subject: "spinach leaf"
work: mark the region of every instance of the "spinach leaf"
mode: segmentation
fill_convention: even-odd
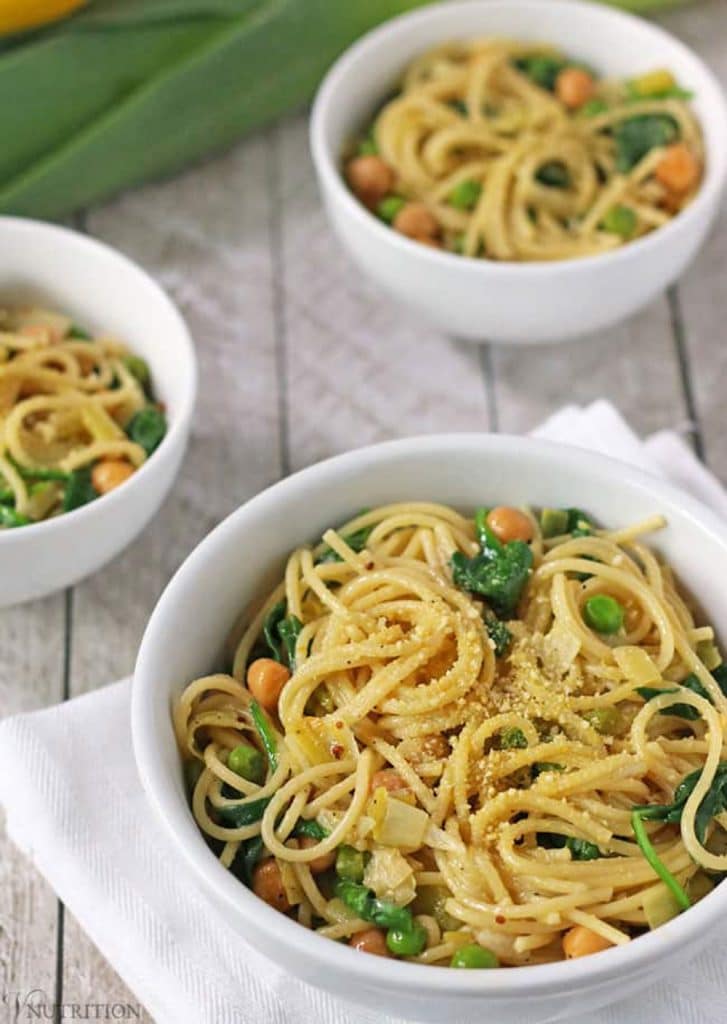
[[[77,340],[81,340],[88,341],[93,340],[90,334],[82,328],[75,324],[72,324],[67,337]]]
[[[265,847],[261,836],[257,835],[241,844],[231,866],[232,873],[246,884],[251,887],[253,873],[255,868],[264,855]]]
[[[675,140],[679,133],[677,124],[671,116],[660,114],[644,114],[625,119],[614,128],[613,135],[616,146],[616,167],[619,172],[624,173],[629,171],[653,148],[667,145]]]
[[[590,536],[594,531],[594,526],[587,514],[580,509],[576,508],[568,508],[566,510],[568,517],[567,530],[573,537],[586,536]]]
[[[266,796],[246,803],[218,808],[218,813],[226,825],[236,828],[244,827],[255,823],[261,819],[271,798]]]
[[[674,801],[670,804],[635,805],[632,810],[642,820],[657,820],[665,823],[676,824],[680,822],[684,808],[702,773],[701,767],[686,775],[674,791]],[[695,833],[700,843],[704,843],[706,836],[706,830],[711,820],[727,808],[727,762],[720,762],[710,787],[699,806],[695,819]]]
[[[64,482],[69,480],[70,474],[62,470],[54,468],[26,467],[13,460],[11,460],[14,466],[23,479],[34,481],[53,481]]]
[[[659,715],[679,717],[689,721],[697,720],[700,716],[697,709],[687,704],[676,703],[660,711]],[[679,684],[712,703],[711,697],[695,674],[691,673]],[[646,701],[650,700],[664,693],[674,693],[678,692],[675,688],[663,689],[648,687],[640,687],[636,690]],[[727,666],[723,664],[713,670],[712,674],[723,693],[727,696]]]
[[[452,554],[451,563],[454,584],[461,589],[480,594],[487,598],[496,616],[504,618],[509,617],[514,611],[530,574],[533,558],[532,551],[524,541],[515,540],[504,544],[495,537],[486,522],[487,509],[482,508],[477,510],[475,517],[475,525],[482,553],[469,558],[459,551]]]
[[[292,672],[295,668],[295,652],[297,639],[303,627],[301,620],[292,615],[285,618],[278,624],[277,629],[278,634],[284,646],[289,666]]]
[[[277,743],[276,738],[265,715],[257,701],[253,700],[249,708],[253,721],[255,727],[267,756],[271,773],[275,772],[278,766],[277,747]]]
[[[12,507],[0,503],[0,528],[13,528],[31,524],[30,518],[18,512]]]
[[[456,98],[446,101],[447,105],[464,117],[468,116],[468,107],[466,102],[463,99]]]
[[[537,181],[545,186],[559,188],[568,188],[571,183],[571,178],[570,173],[566,165],[560,161],[550,161],[543,164],[537,171],[535,176]]]
[[[566,66],[566,61],[561,58],[542,54],[536,54],[515,59],[514,63],[515,67],[526,75],[533,82],[540,87],[549,91],[554,92],[557,76]]]
[[[138,444],[146,451],[147,455],[151,455],[159,445],[165,436],[167,428],[166,418],[163,412],[156,406],[150,405],[139,410],[132,418],[126,428],[126,432],[130,439]]]
[[[525,749],[528,745],[527,740],[522,730],[517,727],[504,729],[500,734],[499,739],[499,748],[503,750],[510,749]]]
[[[284,598],[271,607],[263,622],[263,636],[266,644],[274,660],[283,663],[287,660],[292,673],[295,668],[295,648],[298,636],[303,627],[302,622],[295,616],[286,616],[287,604]]]
[[[329,832],[325,829],[314,819],[304,819],[300,818],[296,824],[292,834],[297,837],[306,837],[315,839],[321,841],[329,835]]]
[[[555,833],[536,832],[538,845],[546,849],[569,848],[573,860],[583,861],[601,858],[603,855],[597,845],[587,840],[570,836],[565,836]]]
[[[657,875],[667,887],[672,894],[681,910],[689,909],[691,902],[686,892],[678,881],[671,873],[658,856],[650,840],[643,823],[645,815],[635,807],[631,816],[631,823],[637,843],[647,861]]]
[[[274,659],[279,662],[283,661],[280,644],[280,639],[278,631],[278,627],[285,617],[287,605],[284,599],[274,604],[265,617],[263,624],[263,637]]]
[[[97,498],[98,494],[91,483],[91,466],[85,466],[72,472],[69,477],[65,488],[62,507],[64,512],[71,511],[84,505]]]
[[[537,762],[532,765],[533,775],[535,779],[541,774],[547,772],[561,772],[565,770],[564,766],[558,763],[550,762]]]
[[[362,528],[342,537],[344,541],[354,552],[358,553],[363,550],[373,529],[373,524]],[[316,564],[331,562],[338,562],[342,560],[336,551],[326,546],[316,560]],[[363,515],[370,510],[367,507],[360,510],[359,515]]]
[[[500,657],[505,654],[512,640],[512,635],[506,624],[493,615],[487,615],[485,618],[485,624],[488,635],[494,644],[495,653],[496,657]]]

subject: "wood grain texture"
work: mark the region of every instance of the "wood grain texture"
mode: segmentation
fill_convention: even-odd
[[[727,481],[727,435],[725,431],[725,400],[724,387],[727,380],[727,347],[725,343],[725,268],[727,264],[727,208],[723,204],[720,218],[705,247],[677,287],[673,297],[677,331],[688,387],[692,388],[693,408],[706,460],[723,481]],[[704,58],[727,90],[727,4],[722,0],[707,0],[681,10],[672,11],[661,19],[663,26],[682,38]]]
[[[283,302],[291,465],[294,469],[343,450],[406,435],[455,430],[483,430],[489,427],[489,410],[480,374],[478,349],[448,339],[421,322],[367,281],[347,258],[328,228],[320,202],[308,153],[306,120],[298,117],[282,126],[279,142]]]
[[[0,614],[0,714],[58,702],[66,687],[72,696],[130,672],[143,627],[163,586],[190,549],[229,511],[284,473],[348,448],[404,435],[449,430],[526,431],[565,403],[609,397],[638,431],[687,427],[690,414],[696,417],[711,465],[727,480],[727,446],[722,388],[727,370],[727,351],[721,341],[724,302],[722,272],[727,254],[727,216],[669,301],[662,297],[628,323],[572,345],[521,349],[476,348],[449,339],[422,323],[362,278],[329,231],[319,202],[308,153],[306,118],[296,117],[169,182],[139,190],[87,216],[87,230],[129,254],[152,272],[179,304],[195,335],[201,370],[201,393],[189,453],[172,494],[149,528],[111,566],[64,595]],[[57,950],[61,950],[59,995],[67,1002],[135,1002],[134,998],[67,913],[59,919],[54,895],[6,840],[0,844],[0,885],[9,898],[0,904],[0,992],[40,986],[55,993]],[[722,0],[701,0],[660,20],[703,54],[727,83],[727,4]]]
[[[489,361],[494,375],[498,428],[503,431],[520,432],[529,430],[566,403],[586,404],[600,397],[609,397],[637,431],[648,432],[664,427],[685,427],[686,413],[678,364],[675,358],[671,325],[665,298],[660,298],[641,313],[615,328],[584,338],[570,345],[546,345],[520,350],[494,347]]]
[[[54,893],[2,832],[0,840],[0,1019],[5,1011],[14,1016],[13,1006],[16,994],[40,988],[52,995],[55,981],[58,905]],[[62,698],[64,678],[64,601],[63,594],[0,612],[0,713],[4,715],[38,708],[56,703]]]
[[[212,527],[238,505],[281,475],[281,442],[278,412],[268,190],[271,150],[268,138],[258,138],[170,183],[143,189],[88,217],[87,229],[119,248],[152,272],[178,303],[195,338],[200,364],[200,393],[189,452],[175,488],[158,515],[137,541],[106,570],[75,588],[71,642],[71,696],[130,672],[145,623],[162,589],[181,561]],[[70,916],[65,915],[63,999],[72,1002],[127,1002],[134,999]]]

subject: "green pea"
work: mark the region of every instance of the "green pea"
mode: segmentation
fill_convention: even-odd
[[[598,733],[604,735],[617,735],[623,731],[623,717],[619,709],[613,706],[608,706],[587,711],[583,716]]]
[[[609,233],[616,234],[625,239],[631,238],[636,230],[637,226],[637,217],[634,211],[629,207],[622,205],[616,205],[609,209],[601,222],[601,227]]]
[[[376,210],[378,216],[387,223],[391,224],[394,220],[399,212],[406,204],[406,200],[400,196],[391,194],[385,197],[378,204]]]
[[[459,183],[452,191],[449,195],[448,200],[451,205],[458,209],[465,210],[472,210],[476,205],[482,192],[482,183],[469,179]]]
[[[150,371],[147,362],[142,358],[133,354],[129,354],[124,357],[122,361],[125,366],[144,388],[148,387],[150,380]]]
[[[500,749],[506,749],[525,748],[528,744],[525,736],[521,729],[516,727],[503,730],[500,735]]]
[[[463,946],[455,952],[451,959],[450,966],[456,968],[478,969],[493,968],[499,967],[499,961],[496,955],[492,951],[474,943]]]
[[[337,851],[335,866],[336,873],[340,878],[355,882],[361,882],[364,876],[366,860],[365,853],[356,849],[349,845],[344,844],[339,847]]]
[[[618,632],[622,626],[624,618],[624,608],[616,599],[609,595],[597,594],[587,599],[584,606],[583,617],[587,625],[597,632],[608,635]]]
[[[264,781],[266,772],[264,759],[260,751],[244,742],[231,750],[228,756],[227,767],[241,777],[251,782],[259,784]]]
[[[387,932],[386,939],[387,947],[395,956],[415,956],[421,953],[426,947],[427,933],[423,926],[417,922],[413,922],[411,928],[407,929],[397,928],[390,928]]]

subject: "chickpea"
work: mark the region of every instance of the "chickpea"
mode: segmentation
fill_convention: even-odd
[[[371,789],[373,793],[377,788],[383,787],[389,792],[394,792],[404,790],[408,788],[407,784],[395,770],[389,769],[383,769],[374,773],[371,780]]]
[[[106,494],[122,484],[134,473],[134,467],[124,459],[105,459],[100,461],[92,468],[91,481],[94,488],[99,494]]]
[[[384,931],[378,928],[370,928],[354,934],[349,941],[350,946],[360,951],[380,956],[389,957],[389,953],[386,942],[386,937]]]
[[[265,710],[272,712],[276,710],[279,697],[283,687],[290,677],[290,673],[285,666],[270,658],[260,658],[251,663],[247,671],[247,686],[253,696]]]
[[[283,913],[287,912],[291,907],[285,891],[279,866],[274,858],[268,858],[258,864],[254,870],[252,878],[252,888],[256,895],[272,907]]]
[[[564,934],[562,941],[563,950],[567,958],[575,958],[588,955],[602,951],[613,945],[609,940],[581,925],[574,927]]]
[[[439,249],[443,248],[441,241],[439,239],[427,236],[415,237],[416,241],[431,248]]]
[[[699,163],[685,144],[677,143],[668,147],[656,167],[655,176],[670,192],[679,193],[685,193],[696,184],[700,172]]]
[[[360,200],[368,207],[374,207],[393,189],[395,177],[393,170],[377,155],[367,155],[354,158],[346,165],[346,174],[350,187]]]
[[[593,77],[584,69],[573,67],[569,67],[562,70],[557,77],[555,87],[556,96],[568,109],[578,109],[594,96],[595,84]]]
[[[315,875],[322,873],[332,867],[336,859],[336,851],[332,850],[306,863],[312,874]],[[303,837],[300,841],[301,848],[306,849],[319,845],[319,840],[312,837]]]
[[[439,225],[435,217],[423,203],[407,203],[399,212],[393,220],[393,226],[395,230],[414,240],[430,244],[435,244],[440,231]]]
[[[501,542],[506,543],[515,540],[528,541],[532,540],[534,533],[533,525],[529,517],[524,513],[516,508],[504,506],[499,506],[490,510],[486,518],[487,525]]]
[[[38,341],[40,345],[44,346],[58,343],[61,339],[60,331],[54,330],[48,325],[36,323],[27,323],[22,326],[18,333],[25,337],[31,338]]]

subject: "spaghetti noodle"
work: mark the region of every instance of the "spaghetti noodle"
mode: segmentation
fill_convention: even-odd
[[[352,189],[373,212],[399,232],[423,243],[467,256],[506,261],[534,261],[576,258],[606,252],[667,224],[696,194],[704,162],[701,132],[688,104],[689,96],[666,70],[653,71],[628,81],[599,79],[595,72],[549,48],[493,39],[483,39],[441,47],[417,59],[406,69],[400,91],[380,109],[370,129],[346,161],[345,174]]]
[[[107,337],[92,338],[67,317],[45,309],[0,307],[0,528],[23,526],[78,507],[119,486],[139,468],[160,443],[167,429],[163,410],[153,401],[148,364],[121,344]]]
[[[324,935],[366,950],[432,964],[472,967],[539,963],[622,944],[678,913],[704,894],[727,867],[724,812],[727,805],[727,764],[723,764],[727,681],[711,628],[697,625],[668,568],[643,542],[642,535],[665,525],[659,518],[623,530],[601,530],[580,510],[479,509],[473,520],[442,504],[402,503],[364,512],[313,547],[292,552],[283,578],[235,640],[232,673],[199,678],[186,687],[174,709],[175,729],[190,779],[193,814],[221,861],[268,902]]]

